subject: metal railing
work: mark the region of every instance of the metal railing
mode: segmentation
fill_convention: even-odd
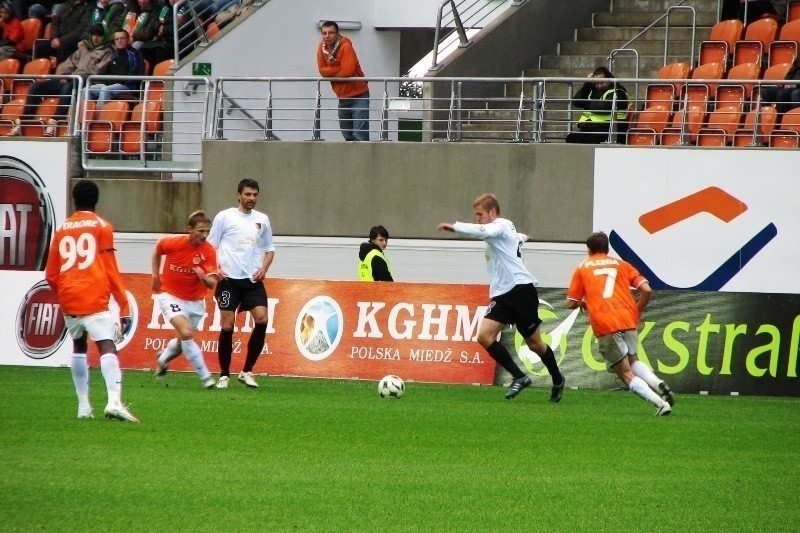
[[[270,0],[258,0],[242,5],[242,0],[177,0],[172,6],[173,20],[177,22],[173,25],[173,49],[175,64],[180,66],[185,58],[195,50],[209,45],[221,29],[234,18],[239,17],[248,7],[259,8]],[[224,10],[231,14],[231,19],[225,24],[217,24],[217,15]]]
[[[26,98],[33,84],[44,80],[45,76],[11,75],[0,75],[0,101],[3,105],[3,112],[0,118],[0,136],[10,134],[16,119],[22,122],[21,136],[44,136],[46,127],[53,121],[55,128],[48,131],[47,136],[66,135],[76,135],[80,127],[77,110],[85,81],[74,75],[47,75],[46,79],[58,80],[64,83],[72,82],[71,93],[62,96],[59,92],[43,93],[40,86],[33,89],[36,95]],[[34,107],[30,115],[25,115],[24,111],[27,106]],[[61,115],[58,111],[63,106],[67,112]]]
[[[437,141],[452,142],[475,141],[500,142],[563,142],[571,132],[575,132],[583,110],[576,106],[573,100],[575,89],[584,83],[598,81],[591,78],[363,78],[371,87],[369,127],[371,141]],[[237,140],[286,140],[343,141],[338,114],[338,100],[328,87],[328,78],[238,78],[220,78],[215,86],[212,122],[209,128],[210,137]],[[608,131],[601,142],[613,142],[618,126],[624,129],[636,119],[636,112],[653,103],[646,100],[648,86],[652,84],[674,86],[678,89],[670,101],[656,103],[665,108],[669,123],[657,127],[670,127],[683,102],[685,86],[745,86],[748,94],[761,94],[761,86],[775,85],[775,81],[751,80],[672,80],[629,78],[615,78],[609,82],[624,86],[628,96],[627,102],[611,102],[619,114],[625,113],[625,120],[612,113]],[[713,89],[707,97],[703,109],[689,112],[693,121],[690,133],[680,132],[682,142],[697,142],[696,127],[705,124],[715,109]],[[397,95],[399,83],[409,80],[423,84],[422,98],[402,98]],[[741,126],[746,112],[761,105],[749,96],[741,105],[741,112],[731,119]],[[509,96],[484,97],[487,86],[509,86]],[[730,144],[731,136],[726,134],[725,143]],[[674,125],[686,129],[679,122]]]
[[[89,170],[114,170],[201,173],[202,140],[207,136],[207,117],[213,86],[208,79],[200,77],[154,77],[90,76],[86,82],[86,88],[82,95],[80,136],[83,168]],[[123,89],[111,99],[105,101],[91,95],[93,87],[134,81],[136,88],[132,90]]]
[[[684,5],[687,0],[682,0],[675,5],[670,7],[660,16],[625,43],[619,47],[612,50],[607,57],[608,67],[613,73],[613,61],[616,56],[629,50],[634,51],[636,61],[635,66],[634,77],[639,78],[639,58],[638,51],[629,47],[655,27],[665,21],[664,45],[663,56],[663,64],[666,65],[668,56],[669,44],[670,16],[674,11],[688,11],[691,15],[691,52],[689,57],[694,61],[694,53],[696,30],[696,11],[694,7]]]
[[[211,139],[283,141],[288,140],[343,141],[337,100],[326,78],[220,78],[214,83],[203,77],[125,77],[91,76],[84,82],[76,76],[52,76],[74,81],[74,92],[64,97],[69,109],[63,117],[55,111],[57,95],[27,98],[36,111],[23,119],[22,136],[42,137],[52,118],[57,135],[79,136],[84,170],[180,173],[201,173],[202,140]],[[585,112],[574,98],[576,88],[596,78],[411,78],[423,86],[421,98],[398,97],[400,84],[410,78],[385,78],[364,78],[371,87],[369,131],[372,142],[414,141],[469,142],[570,142],[580,131],[581,115]],[[684,145],[755,146],[769,144],[781,127],[781,113],[794,105],[787,101],[774,108],[775,89],[781,80],[676,80],[617,78],[608,82],[625,87],[627,99],[619,102],[614,92],[607,128],[591,136],[588,142],[624,142],[629,126],[649,131],[633,131],[656,144]],[[138,90],[125,91],[106,103],[90,99],[90,89],[100,83],[137,80]],[[24,95],[4,103],[0,120],[0,135],[7,135],[21,114]],[[781,146],[793,146],[800,138],[784,119]],[[23,83],[29,76],[0,76],[0,84],[13,96],[15,84]],[[661,101],[648,101],[648,88],[666,87],[670,96]],[[494,87],[505,87],[505,96],[481,97]],[[732,101],[725,91],[745,93],[741,101]],[[699,88],[704,95],[699,100],[689,94]],[[643,119],[657,109],[659,118]]]
[[[439,61],[441,57],[447,55],[457,48],[463,48],[469,46],[472,36],[509,7],[522,5],[529,0],[442,0],[438,8],[430,70],[437,70],[440,66]],[[447,29],[452,30],[445,35],[442,35]]]

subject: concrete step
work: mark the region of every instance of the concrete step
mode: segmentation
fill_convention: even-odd
[[[632,27],[604,27],[580,28],[576,30],[576,40],[581,41],[597,41],[606,40],[621,41],[625,42],[637,36],[645,27],[634,26]],[[640,41],[648,41],[652,40],[664,42],[666,29],[662,27],[653,27],[637,39]],[[691,28],[681,27],[673,27],[671,24],[669,34],[670,40],[691,40],[692,35]],[[702,40],[707,39],[710,34],[711,26],[697,26],[695,34],[695,40]]]
[[[602,54],[608,55],[611,51],[622,46],[627,41],[617,40],[610,41],[563,41],[559,43],[558,52],[561,55]],[[664,41],[636,41],[627,47],[635,50],[641,55],[656,55],[663,54],[664,48]],[[688,55],[691,51],[691,41],[687,40],[671,40],[669,44],[669,52],[676,55],[680,54],[684,54]],[[695,44],[695,52],[699,51],[700,39]]]
[[[613,26],[617,27],[636,26],[646,27],[661,16],[664,12],[635,12],[631,13],[595,13],[593,16],[593,27]],[[691,26],[691,17],[689,13],[685,12],[675,12],[669,18],[670,29],[674,26]],[[696,20],[696,25],[713,26],[716,22],[716,11],[713,13],[697,13]],[[665,26],[667,19],[663,19],[657,26]]]
[[[566,68],[575,69],[583,68],[587,71],[592,71],[599,66],[608,66],[607,54],[587,54],[585,55],[544,55],[540,57],[539,64],[540,69]],[[639,70],[657,70],[664,65],[663,55],[644,55],[639,57]],[[630,55],[621,55],[614,58],[614,70],[628,69],[632,71],[635,67],[635,58]],[[668,63],[675,61],[691,62],[688,51],[685,56],[668,56]],[[587,72],[581,76],[587,76],[592,72]]]
[[[615,13],[624,12],[664,12],[670,7],[677,4],[677,0],[612,0],[611,11]],[[707,12],[716,14],[717,10],[718,0],[689,0],[684,5],[693,7],[698,12]]]

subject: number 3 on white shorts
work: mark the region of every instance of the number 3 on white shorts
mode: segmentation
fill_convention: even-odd
[[[606,299],[610,298],[613,294],[614,287],[617,274],[617,270],[613,268],[602,268],[593,270],[594,276],[606,276],[606,278],[603,292],[602,297]]]

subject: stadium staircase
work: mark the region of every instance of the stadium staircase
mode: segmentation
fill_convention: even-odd
[[[594,13],[591,28],[576,28],[573,40],[557,43],[556,54],[538,57],[538,66],[527,69],[522,73],[524,77],[586,77],[598,66],[608,66],[608,57],[611,51],[622,46],[666,12],[669,7],[677,4],[679,0],[612,0],[610,12]],[[462,140],[480,142],[509,142],[514,140],[513,131],[518,115],[518,98],[522,90],[522,83],[508,83],[505,88],[506,101],[502,98],[493,99],[491,109],[484,111],[471,111],[467,121],[463,126]],[[664,63],[664,50],[665,28],[663,22],[648,31],[628,47],[636,50],[639,55],[639,78],[655,78],[658,70]],[[693,64],[695,60],[689,61],[691,50],[691,15],[686,11],[673,11],[670,16],[668,62],[679,60]],[[693,7],[696,11],[695,58],[698,52],[699,42],[707,38],[711,28],[717,21],[717,0],[688,0],[684,5]],[[620,54],[615,57],[612,68],[614,75],[621,78],[636,78],[635,62],[631,54]],[[568,98],[567,87],[562,85],[548,89],[548,98]],[[527,109],[525,116],[529,134],[532,111]],[[530,92],[531,87],[529,83],[524,89]],[[548,140],[558,140],[551,135]],[[545,112],[544,121],[549,118]]]

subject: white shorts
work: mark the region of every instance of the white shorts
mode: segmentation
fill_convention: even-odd
[[[607,363],[609,368],[615,364],[628,355],[636,355],[638,348],[638,330],[625,330],[598,337],[599,350],[604,359]]]
[[[119,327],[116,320],[108,310],[102,312],[78,317],[65,314],[64,317],[67,330],[72,339],[78,339],[83,337],[87,333],[95,342],[105,340],[114,340]]]
[[[163,316],[169,323],[175,316],[183,316],[187,318],[192,329],[196,330],[200,322],[206,313],[204,299],[188,301],[176,297],[168,293],[161,293],[159,296],[159,306]]]

